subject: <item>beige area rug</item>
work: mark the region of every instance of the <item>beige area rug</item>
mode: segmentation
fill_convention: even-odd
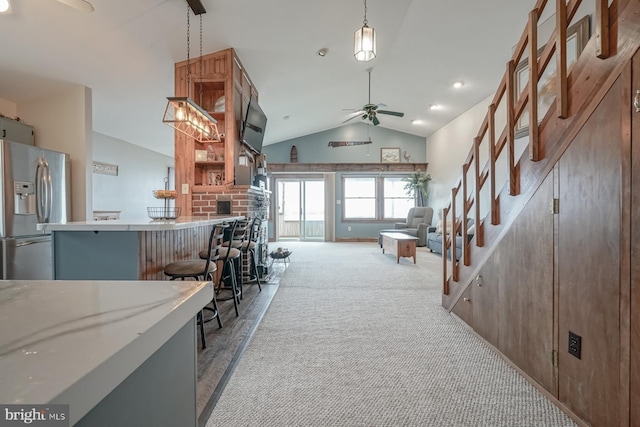
[[[294,252],[276,295],[212,413],[207,426],[558,426],[573,426],[572,421],[465,327],[440,306],[441,258],[418,247],[418,264],[404,257],[397,265],[394,255],[384,255],[375,243],[281,243],[274,245],[287,247]]]

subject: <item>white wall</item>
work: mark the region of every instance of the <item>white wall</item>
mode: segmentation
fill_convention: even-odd
[[[493,96],[493,94],[427,138],[427,160],[429,164],[428,170],[432,180],[429,184],[429,204],[434,210],[434,222],[440,219],[442,209],[446,207],[451,198],[451,191],[462,171],[462,166],[470,151],[473,143],[473,138],[477,135]]]
[[[8,100],[7,100],[0,98],[0,115],[2,115],[6,117],[14,119],[17,115],[17,108],[16,104]]]
[[[57,94],[25,103],[17,104],[0,98],[0,113],[12,118],[18,115],[27,123],[34,126],[36,146],[67,153],[71,155],[72,221],[91,220],[93,210],[121,210],[121,218],[146,218],[148,206],[163,207],[163,201],[153,198],[152,190],[164,188],[164,178],[168,176],[168,168],[175,166],[173,158],[92,131],[92,104],[91,89],[80,85],[71,85],[68,89]],[[93,174],[92,164],[94,160],[99,162],[118,165],[119,169],[118,176]]]
[[[145,218],[147,214],[146,207],[163,207],[163,201],[155,199],[152,194],[152,190],[164,189],[164,178],[167,177],[169,167],[174,167],[174,159],[172,158],[108,136],[93,132],[93,160],[118,166],[118,176],[93,173],[93,210],[119,210],[121,219]]]
[[[462,173],[462,167],[468,155],[493,98],[495,94],[491,95],[451,122],[427,138],[427,160],[432,180],[429,185],[429,204],[434,210],[435,221],[440,218],[442,211],[449,203],[451,199],[451,190]],[[506,157],[508,152],[505,148],[496,162],[496,184],[498,193],[509,180],[509,169]],[[553,16],[554,7],[547,7],[547,13],[543,18],[543,22],[539,31],[540,46],[546,43],[554,25]],[[497,137],[502,131],[506,125],[506,108],[504,100],[497,106],[495,120]],[[482,218],[487,214],[490,206],[490,191],[489,186],[485,184],[481,193],[480,205]],[[586,15],[593,14],[593,2],[583,2],[571,23],[577,22]],[[527,148],[528,136],[515,140],[515,159],[519,159]],[[485,137],[480,146],[480,167],[482,171],[488,159],[489,155],[487,138]],[[468,175],[469,193],[473,191],[472,175]],[[461,205],[456,207],[461,210]]]
[[[91,217],[91,171],[92,145],[91,141],[92,125],[92,96],[90,88],[80,85],[70,85],[68,89],[50,96],[23,103],[18,104],[18,115],[35,128],[35,142],[38,147],[69,153],[71,158],[71,177],[72,199],[71,220],[76,221],[81,221]]]

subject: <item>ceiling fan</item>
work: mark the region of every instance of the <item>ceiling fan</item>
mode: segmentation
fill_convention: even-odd
[[[70,7],[74,8],[83,12],[90,13],[94,12],[94,8],[92,4],[88,1],[84,0],[57,0],[57,1]]]
[[[404,113],[400,112],[385,110],[380,110],[379,107],[386,107],[386,105],[381,103],[379,104],[371,104],[371,73],[372,69],[370,68],[366,71],[368,71],[369,88],[369,94],[368,103],[364,105],[361,109],[355,111],[351,117],[342,122],[345,123],[357,117],[361,117],[362,121],[367,119],[373,123],[373,125],[378,125],[380,122],[376,115],[383,114],[395,116],[399,117],[403,117]]]

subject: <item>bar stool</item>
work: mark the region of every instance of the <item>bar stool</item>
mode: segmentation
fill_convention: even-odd
[[[218,250],[218,257],[215,264],[218,264],[219,274],[215,291],[218,296],[222,291],[227,291],[231,293],[230,297],[218,298],[218,301],[233,300],[236,317],[239,316],[238,305],[240,301],[240,292],[237,287],[237,281],[233,259],[240,257],[240,250],[232,247],[230,249],[227,243],[227,246],[221,246]],[[236,229],[238,225],[238,221],[233,221],[227,228],[226,233],[232,241]],[[204,250],[199,253],[200,259],[206,259],[208,252]]]
[[[249,279],[251,279],[251,269],[255,275],[256,281],[260,291],[261,291],[261,286],[257,263],[256,253],[257,241],[260,235],[262,226],[262,219],[256,216],[250,223],[248,236],[242,245],[242,251],[244,255],[251,254],[251,258],[249,272]]]
[[[221,250],[224,254],[224,249],[228,247],[235,249],[230,252],[230,257],[232,265],[234,269],[234,275],[236,279],[236,287],[239,292],[240,299],[243,299],[243,287],[242,256],[244,252],[242,249],[247,237],[247,233],[250,225],[250,222],[246,220],[238,220],[235,228],[229,239],[223,242]]]
[[[164,267],[164,274],[172,280],[190,278],[197,280],[208,281],[206,280],[214,281],[213,276],[217,269],[216,261],[219,259],[219,252],[223,239],[225,226],[221,225],[217,225],[212,227],[208,242],[208,246],[206,250],[206,257],[202,259],[175,261],[169,264]],[[222,328],[222,323],[220,318],[214,290],[211,303],[212,307],[205,306],[197,315],[197,322],[200,332],[202,348],[206,348],[206,343],[204,329],[204,323],[208,322],[216,318],[220,328]],[[212,314],[210,318],[204,320],[203,311],[210,311]]]

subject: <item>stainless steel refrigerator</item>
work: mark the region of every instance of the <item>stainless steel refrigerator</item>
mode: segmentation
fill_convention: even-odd
[[[53,279],[51,235],[37,229],[37,223],[53,223],[66,222],[70,214],[70,158],[67,154],[0,139],[0,187],[1,191],[0,210],[0,274],[1,279],[27,280],[25,279]]]

